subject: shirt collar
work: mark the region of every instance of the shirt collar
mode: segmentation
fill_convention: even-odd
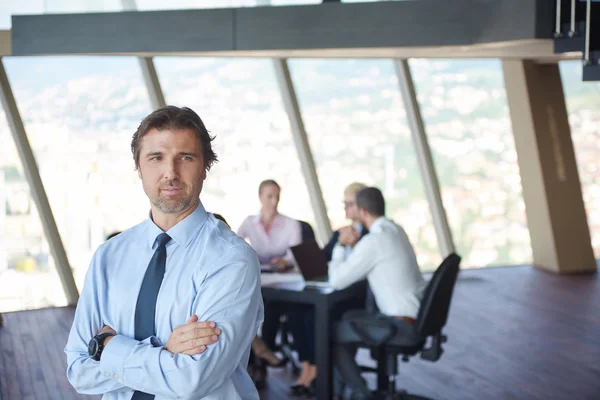
[[[202,227],[208,218],[208,214],[203,206],[201,201],[193,212],[166,232],[178,245],[185,248],[191,241]],[[151,212],[150,210],[148,221],[147,219],[146,240],[150,248],[154,248],[156,239],[163,231],[153,222]]]
[[[381,226],[384,224],[387,219],[385,216],[381,216],[374,221],[369,230],[371,232],[376,232],[381,230]]]
[[[254,217],[254,223],[257,225],[261,225],[261,218],[262,214],[260,213]],[[274,218],[273,221],[272,226],[276,225],[280,220],[281,218],[281,214],[277,213]]]

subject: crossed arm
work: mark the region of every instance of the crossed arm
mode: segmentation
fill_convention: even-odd
[[[195,297],[193,310],[199,320],[214,321],[219,329],[219,340],[214,342],[215,328],[204,322],[197,322],[193,316],[185,326],[175,329],[165,347],[157,345],[157,339],[153,337],[140,341],[118,334],[108,340],[100,362],[92,361],[87,354],[87,341],[103,328],[97,290],[105,285],[99,280],[103,275],[98,271],[89,271],[66,348],[68,364],[67,377],[78,392],[86,394],[102,394],[125,389],[137,390],[167,397],[200,398],[206,396],[224,383],[233,373],[248,350],[257,329],[248,329],[256,325],[262,302],[260,295],[259,269],[256,257],[249,247],[239,247],[236,256],[229,254],[224,256],[223,263],[208,275],[197,291],[205,295]]]
[[[221,331],[213,321],[203,321],[199,322],[197,315],[192,315],[185,324],[175,329],[169,338],[164,348],[172,354],[183,354],[191,356],[201,354],[206,350],[207,346],[217,341]],[[107,332],[113,335],[106,338],[103,344],[105,348],[110,341],[117,333],[114,329],[107,325],[105,325],[98,334]]]

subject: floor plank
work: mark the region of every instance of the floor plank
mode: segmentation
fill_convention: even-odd
[[[398,385],[410,392],[436,399],[460,400],[499,399],[600,399],[600,280],[597,274],[558,276],[525,266],[462,271],[456,287],[446,332],[448,336],[444,356],[435,364],[415,357],[408,363],[400,363]],[[63,351],[74,312],[72,307],[4,313],[5,325],[0,330],[0,399],[7,400],[99,399],[99,396],[82,396],[75,393],[65,377],[66,359]],[[270,370],[268,387],[261,394],[262,400],[279,400],[289,398],[289,387],[296,379],[286,368],[278,370]],[[370,364],[368,353],[361,350],[358,356],[362,363]],[[367,379],[373,386],[376,377],[366,374]]]

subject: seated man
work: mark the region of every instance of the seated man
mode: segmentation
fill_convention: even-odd
[[[296,304],[293,308],[288,310],[288,324],[293,337],[300,361],[303,365],[302,372],[298,378],[296,384],[292,386],[292,391],[298,395],[309,393],[311,385],[317,375],[317,368],[315,364],[314,346],[314,308],[309,305],[302,305]],[[344,206],[346,219],[351,220],[352,224],[344,227],[335,232],[328,243],[323,249],[327,261],[331,261],[333,251],[336,245],[341,245],[345,250],[345,258],[353,251],[350,243],[354,244],[368,233],[368,229],[364,227],[359,219],[358,209],[356,205],[356,193],[368,186],[355,182],[347,186],[344,191]],[[370,293],[366,296],[370,299]]]
[[[329,267],[329,282],[335,289],[342,289],[360,280],[367,279],[380,312],[375,314],[364,311],[351,311],[345,314],[335,328],[334,347],[335,364],[344,383],[353,390],[353,395],[359,399],[367,399],[371,396],[365,381],[361,377],[361,372],[354,358],[356,347],[362,343],[361,339],[351,326],[358,323],[365,330],[377,329],[377,322],[383,319],[393,321],[397,328],[397,333],[390,341],[401,345],[403,339],[414,334],[414,325],[426,283],[422,276],[418,266],[414,250],[404,230],[385,216],[385,201],[380,190],[371,187],[364,189],[357,194],[356,199],[360,220],[371,232],[361,240],[349,244],[354,248],[345,261],[345,248],[341,245],[336,245]]]
[[[350,253],[352,248],[346,245],[346,237],[355,243],[355,239],[359,239],[368,233],[368,229],[360,222],[358,210],[356,203],[356,194],[367,187],[367,186],[361,183],[355,182],[347,186],[344,191],[344,205],[345,215],[347,219],[351,220],[351,225],[342,228],[335,232],[323,250],[327,261],[331,261],[333,250],[338,243],[342,243],[345,247],[346,253],[346,258]]]

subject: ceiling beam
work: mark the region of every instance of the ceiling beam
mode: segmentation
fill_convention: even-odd
[[[552,32],[552,17],[541,0],[504,0],[500,1],[460,0],[445,2],[435,0],[359,3],[352,4],[332,3],[317,5],[256,7],[217,9],[73,14],[53,14],[12,16],[12,55],[46,55],[131,54],[148,56],[163,55],[195,55],[212,54],[239,56],[251,54],[268,57],[293,57],[295,52],[335,54],[340,57],[359,52],[366,54],[370,51],[385,53],[382,57],[396,57],[405,58],[407,54],[389,54],[385,49],[410,49],[447,48],[452,49],[503,42],[543,39],[549,39]]]

